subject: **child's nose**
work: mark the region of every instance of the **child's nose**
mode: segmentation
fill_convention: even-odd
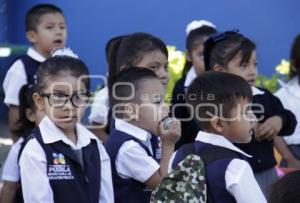
[[[64,107],[64,109],[74,109],[74,105],[72,103],[70,98],[65,104]]]

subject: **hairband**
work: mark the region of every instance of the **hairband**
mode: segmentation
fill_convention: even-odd
[[[206,26],[214,28],[216,28],[216,26],[212,23],[206,20],[195,20],[191,22],[186,26],[186,35],[189,35],[191,31],[192,31],[201,27]]]
[[[75,58],[79,59],[77,58],[79,58],[77,54],[76,54],[69,48],[57,48],[53,50],[52,49],[51,55],[50,53],[51,57],[58,56],[67,56]]]

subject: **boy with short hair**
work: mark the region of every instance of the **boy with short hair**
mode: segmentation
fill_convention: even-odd
[[[251,168],[246,159],[249,155],[236,147],[233,143],[247,143],[251,141],[252,132],[256,119],[251,109],[251,103],[252,95],[251,88],[245,80],[238,76],[226,73],[216,72],[206,72],[195,79],[189,88],[187,94],[187,103],[193,107],[193,112],[196,123],[203,131],[198,132],[194,145],[194,153],[200,156],[209,153],[216,154],[222,150],[223,154],[233,153],[235,156],[218,159],[214,159],[205,165],[206,178],[209,197],[215,202],[241,202],[245,203],[249,202],[267,202],[255,179]],[[179,162],[186,157],[181,157],[184,149],[182,146],[173,156],[170,162],[173,169],[177,166]],[[169,168],[172,168],[170,163]]]
[[[52,50],[56,48],[61,48],[65,46],[67,32],[65,18],[62,10],[54,5],[48,4],[40,4],[31,8],[27,13],[25,18],[26,36],[28,40],[32,45],[32,47],[28,49],[27,54],[22,56],[15,61],[9,69],[6,75],[3,83],[3,87],[5,95],[4,103],[9,106],[9,124],[13,140],[16,141],[15,130],[16,122],[19,118],[18,111],[19,106],[18,95],[21,87],[25,84],[33,84],[35,80],[35,75],[38,67],[45,59],[49,57]]]
[[[174,151],[174,147],[181,134],[180,123],[177,119],[167,118],[168,114],[169,108],[164,102],[164,87],[153,71],[143,68],[136,67],[126,69],[120,72],[115,82],[110,102],[113,114],[115,129],[112,130],[105,146],[111,160],[115,199],[115,203],[122,202],[149,202],[150,198],[151,190],[159,184],[162,179],[167,173],[168,164],[171,156]],[[158,144],[158,135],[159,135],[162,147],[160,148]]]

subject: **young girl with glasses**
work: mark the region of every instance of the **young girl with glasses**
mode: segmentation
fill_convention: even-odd
[[[85,64],[80,60],[76,58],[68,56],[54,56],[42,63],[37,72],[37,91],[34,95],[34,100],[38,109],[44,111],[45,115],[38,127],[34,129],[27,140],[20,157],[20,170],[23,194],[25,202],[114,202],[111,177],[110,160],[103,146],[92,133],[79,123],[83,115],[89,100],[89,85],[88,70]]]

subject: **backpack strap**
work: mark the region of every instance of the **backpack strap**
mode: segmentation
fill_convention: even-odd
[[[200,156],[205,165],[205,167],[211,163],[218,160],[225,159],[235,159],[233,158],[244,159],[242,154],[241,156],[238,152],[237,152],[230,149],[218,146],[215,146],[211,148],[206,148],[197,153],[198,154],[200,154]],[[209,203],[214,203],[210,189],[207,188],[207,202]]]

